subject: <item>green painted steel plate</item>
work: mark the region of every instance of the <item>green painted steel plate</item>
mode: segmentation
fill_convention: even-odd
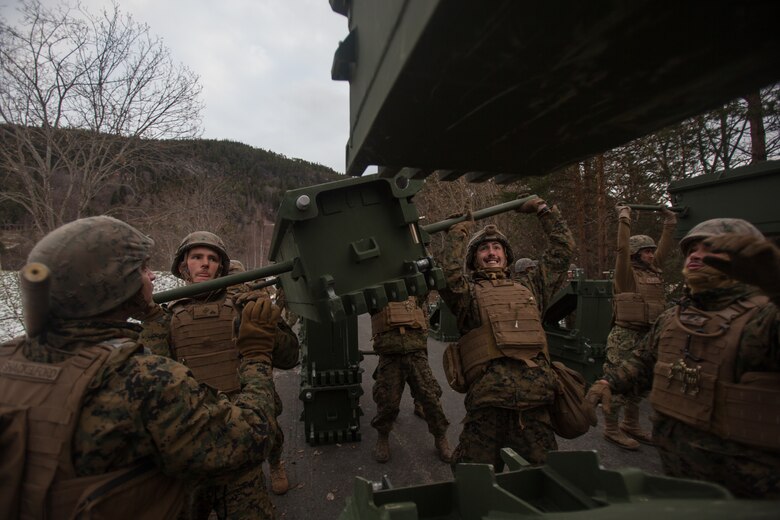
[[[479,181],[502,172],[511,177],[544,174],[715,107],[780,79],[780,30],[780,1],[663,2],[636,0],[611,2],[486,0],[331,0],[332,9],[348,16],[349,34],[335,53],[332,77],[350,81],[350,135],[346,150],[346,173],[360,176],[369,164],[387,167],[392,171],[402,167],[422,169],[422,176],[434,170],[472,171]]]

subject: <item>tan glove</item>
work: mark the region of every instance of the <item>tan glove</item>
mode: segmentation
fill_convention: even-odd
[[[591,386],[586,395],[586,399],[592,406],[595,410],[600,401],[601,403],[605,414],[609,414],[611,411],[611,405],[612,393],[609,384],[604,380],[597,381]]]
[[[769,296],[773,298],[780,296],[780,249],[771,242],[763,238],[751,235],[730,233],[709,238],[704,241],[712,253],[724,253],[729,257],[726,259],[708,255],[703,258],[704,263],[716,268],[736,280],[759,287]]]
[[[630,219],[631,213],[631,209],[630,207],[626,205],[618,204],[615,208],[619,219],[620,218],[625,217]]]
[[[466,221],[474,222],[473,212],[472,212],[470,203],[465,206],[464,211],[456,213],[449,214],[446,218],[446,220],[458,218],[462,217],[466,217]]]
[[[520,213],[524,213],[531,214],[543,212],[547,205],[545,201],[538,197],[536,197],[522,204],[517,210]]]
[[[665,207],[661,208],[661,212],[664,216],[664,223],[677,223],[677,217],[676,213]]]
[[[474,231],[475,223],[473,215],[470,208],[467,207],[465,212],[452,214],[447,216],[447,220],[466,216],[467,220],[452,225],[449,229],[450,232],[457,232],[465,234],[466,236],[470,236]]]
[[[278,321],[280,316],[280,309],[274,305],[268,298],[257,301],[248,301],[242,311],[241,320],[236,345],[240,355],[245,358],[271,362]]]
[[[255,301],[270,298],[268,290],[266,288],[256,289],[251,289],[248,285],[244,284],[247,290],[238,293],[233,297],[233,301],[236,306],[242,307],[250,301]]]

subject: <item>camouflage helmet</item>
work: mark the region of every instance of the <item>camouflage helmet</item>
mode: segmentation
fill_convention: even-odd
[[[221,265],[218,276],[226,275],[230,269],[230,260],[225,246],[222,240],[216,235],[207,231],[195,231],[186,236],[180,244],[176,252],[171,268],[171,273],[175,276],[181,279],[185,279],[179,267],[184,260],[187,252],[194,247],[207,247],[216,251],[220,255]]]
[[[764,235],[752,224],[746,220],[735,218],[717,218],[704,221],[693,227],[680,241],[680,247],[683,255],[687,255],[687,250],[696,242],[711,237],[728,233],[736,233],[749,235],[764,238]]]
[[[654,241],[650,236],[644,235],[634,235],[629,238],[629,251],[632,256],[638,253],[640,250],[649,248],[658,249]]]
[[[50,311],[53,316],[69,319],[97,316],[113,309],[135,296],[143,286],[141,268],[150,256],[154,241],[123,221],[108,216],[99,216],[80,219],[64,225],[49,233],[34,246],[27,259],[28,263],[39,262],[47,266],[51,272],[50,301]]]
[[[499,242],[503,246],[506,258],[507,266],[511,266],[514,262],[514,256],[508,240],[505,235],[501,233],[495,225],[491,224],[474,234],[470,240],[467,247],[466,261],[465,265],[468,270],[473,271],[477,269],[475,264],[476,252],[480,244],[491,241]]]
[[[526,271],[530,268],[537,266],[537,261],[527,258],[520,258],[515,264],[514,268],[516,273],[522,273]]]

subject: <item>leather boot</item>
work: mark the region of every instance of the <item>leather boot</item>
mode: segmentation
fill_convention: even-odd
[[[389,446],[389,433],[383,433],[379,432],[376,445],[374,452],[374,457],[377,462],[384,463],[388,461],[390,457]]]
[[[425,415],[424,410],[421,404],[415,401],[414,404],[414,415],[415,415],[423,419],[425,419]]]
[[[652,436],[651,434],[642,430],[639,423],[639,408],[637,403],[627,403],[624,408],[624,417],[622,422],[620,425],[620,430],[630,437],[644,444],[653,445]]]
[[[435,438],[435,446],[439,456],[440,460],[446,463],[450,463],[452,458],[452,451],[450,447],[446,435],[441,435],[436,437]]]
[[[285,494],[288,490],[289,484],[283,462],[281,461],[275,464],[269,464],[270,470],[271,487],[274,494],[279,495]]]
[[[626,450],[638,450],[640,446],[639,442],[625,435],[618,427],[618,422],[616,418],[610,418],[605,415],[604,418],[605,421],[604,436],[607,440]]]

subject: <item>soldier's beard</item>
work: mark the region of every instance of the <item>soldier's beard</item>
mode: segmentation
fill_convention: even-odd
[[[705,265],[693,271],[689,271],[686,266],[682,272],[685,278],[686,285],[689,287],[692,294],[708,290],[729,287],[737,284],[737,281],[729,277],[722,272],[708,265]]]

